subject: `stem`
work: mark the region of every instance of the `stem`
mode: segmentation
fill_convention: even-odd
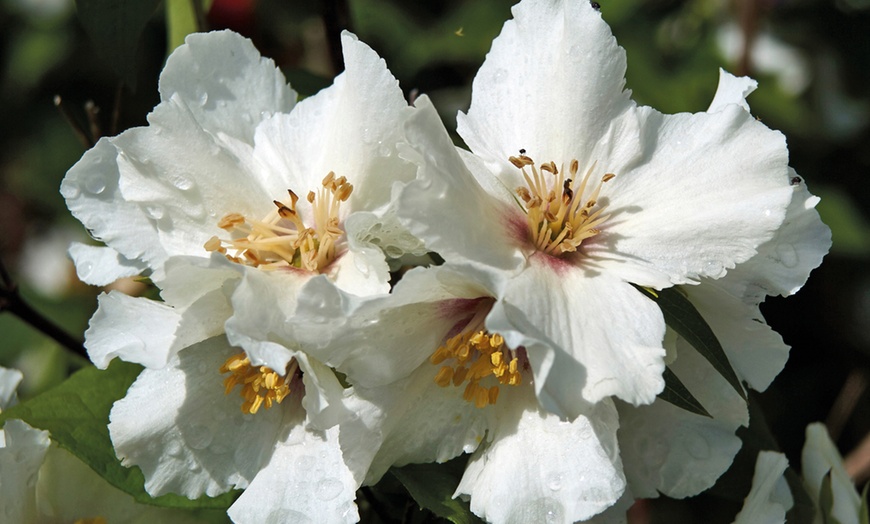
[[[0,275],[3,285],[0,289],[0,313],[8,311],[44,334],[48,336],[73,353],[87,359],[88,355],[81,341],[74,338],[56,324],[30,306],[20,295],[17,284],[12,280],[3,263],[0,260]]]

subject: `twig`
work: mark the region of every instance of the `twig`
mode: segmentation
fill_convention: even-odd
[[[324,2],[323,19],[331,63],[336,75],[340,73],[344,70],[344,64],[341,43],[341,33],[343,29],[351,30],[350,13],[347,0],[331,0]]]
[[[81,341],[75,339],[53,322],[34,309],[20,296],[18,286],[12,279],[1,260],[0,261],[0,278],[3,284],[0,288],[0,313],[8,311],[44,334],[52,338],[62,346],[74,353],[87,359],[87,353]]]
[[[855,449],[854,449],[844,458],[844,467],[848,476],[858,485],[870,478],[870,434],[868,434]]]
[[[110,136],[114,136],[118,134],[119,129],[118,128],[120,116],[122,94],[124,85],[123,82],[118,82],[115,94],[110,126]]]
[[[847,377],[829,413],[825,424],[833,441],[837,441],[846,423],[851,416],[860,398],[867,388],[867,378],[863,370],[859,369],[853,369]]]

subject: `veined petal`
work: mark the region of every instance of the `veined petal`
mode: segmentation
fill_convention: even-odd
[[[179,312],[167,305],[145,298],[131,297],[114,290],[98,296],[98,309],[89,322],[89,327],[85,334],[85,345],[89,357],[99,369],[105,369],[113,358],[118,357],[125,361],[138,363],[149,368],[162,368],[170,358],[177,328],[181,319]]]
[[[279,440],[269,461],[257,475],[244,492],[229,509],[227,513],[236,524],[285,522],[304,523],[353,523],[360,519],[354,502],[357,485],[343,460],[337,427],[321,432],[306,429],[303,423],[304,416],[288,421],[285,435]]]
[[[261,57],[251,41],[231,31],[218,31],[209,33],[194,33],[187,36],[184,44],[175,50],[168,59],[159,79],[159,89],[163,102],[174,97],[188,108],[202,128],[213,135],[225,134],[247,143],[252,143],[254,129],[264,113],[289,112],[294,106],[297,95],[287,84],[283,75],[271,59]]]
[[[676,498],[693,496],[710,487],[728,469],[742,444],[735,432],[738,427],[749,423],[746,403],[711,365],[684,341],[680,338],[676,361],[669,366],[713,418],[704,417],[687,411],[659,399],[649,406],[637,406],[619,405],[619,443],[627,479],[633,493],[640,498],[657,497],[659,493]]]
[[[714,113],[664,115],[646,107],[635,109],[641,125],[638,148],[644,152],[641,158],[627,160],[613,157],[603,168],[617,175],[607,186],[609,220],[602,226],[602,232],[584,244],[584,253],[599,263],[602,269],[642,285],[657,287],[697,281],[700,277],[721,278],[727,270],[755,255],[758,246],[771,238],[784,219],[791,192],[787,178],[788,155],[783,136],[760,123],[741,107],[731,104]]]
[[[142,272],[147,266],[139,260],[129,260],[112,248],[87,245],[74,241],[69,248],[69,254],[75,265],[78,278],[83,282],[97,286],[105,286],[121,278],[136,276]]]
[[[487,162],[494,173],[511,178],[517,170],[507,161],[523,147],[535,158],[567,162],[581,154],[591,153],[608,134],[613,121],[634,105],[624,87],[626,62],[624,50],[618,46],[607,25],[588,3],[563,0],[534,0],[522,2],[513,7],[514,20],[507,21],[473,82],[471,107],[466,115],[457,115],[457,129],[472,151]]]
[[[147,491],[154,496],[171,492],[194,498],[204,494],[215,496],[228,490],[247,486],[271,455],[283,421],[301,407],[287,399],[282,404],[251,415],[243,414],[240,408],[243,400],[233,392],[226,395],[220,368],[227,358],[238,352],[220,336],[182,350],[169,366],[161,369],[145,369],[130,388],[125,397],[115,403],[110,414],[109,431],[117,454],[125,466],[138,465],[145,475]]]
[[[405,154],[418,164],[417,179],[406,186],[399,195],[398,215],[413,234],[422,239],[429,249],[437,252],[449,262],[469,261],[504,271],[516,271],[524,261],[516,242],[517,230],[525,225],[525,219],[519,208],[511,209],[502,202],[489,195],[475,180],[456,151],[428,97],[422,96],[416,102],[417,110],[406,126],[406,135],[410,145]]]
[[[788,466],[788,461],[784,454],[768,451],[761,451],[758,455],[750,493],[746,497],[742,508],[735,519],[734,524],[783,524],[786,520],[786,513],[792,506],[794,501],[784,476],[784,472]]]
[[[510,414],[503,412],[492,432],[492,441],[480,448],[471,459],[456,491],[456,495],[471,495],[471,511],[486,520],[495,524],[510,522],[537,522],[570,523],[596,515],[612,505],[620,498],[625,487],[616,439],[616,430],[619,424],[615,408],[610,401],[604,401],[595,406],[587,406],[586,412],[569,423],[540,409],[532,395],[510,395]]]
[[[662,389],[665,351],[662,347],[665,325],[658,307],[633,287],[608,274],[577,268],[543,256],[533,258],[529,267],[509,282],[502,299],[495,304],[486,322],[489,331],[501,333],[509,347],[525,347],[534,373],[536,390],[542,406],[553,413],[570,418],[578,417],[577,407],[586,402],[595,403],[608,396],[614,395],[633,404],[651,403]]]

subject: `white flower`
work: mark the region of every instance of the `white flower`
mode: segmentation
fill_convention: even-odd
[[[421,166],[417,180],[401,191],[399,212],[409,229],[449,262],[472,265],[500,275],[502,283],[485,328],[503,335],[509,346],[526,349],[540,403],[550,412],[569,417],[580,415],[582,405],[615,396],[634,405],[651,403],[662,388],[664,322],[658,308],[631,285],[659,288],[723,277],[728,269],[751,258],[781,224],[791,195],[784,138],[755,120],[745,108],[744,92],[734,92],[729,75],[724,75],[714,104],[707,113],[667,115],[633,104],[624,86],[625,58],[599,14],[585,2],[527,0],[514,7],[515,19],[506,23],[475,80],[470,111],[459,115],[459,132],[474,153],[446,157],[449,141],[423,99],[407,131]]]
[[[806,440],[801,454],[802,474],[807,491],[815,503],[817,509],[815,522],[819,523],[827,521],[822,517],[820,503],[820,496],[823,480],[826,475],[830,474],[832,494],[832,507],[830,516],[834,517],[840,524],[858,524],[861,499],[852,480],[848,476],[843,465],[843,460],[834,444],[831,440],[824,425],[820,423],[812,423],[806,427]]]
[[[346,292],[362,295],[388,292],[388,268],[383,250],[395,257],[422,248],[391,216],[392,186],[413,178],[416,167],[396,155],[406,113],[412,112],[382,59],[348,32],[342,36],[347,69],[331,87],[299,103],[272,62],[261,58],[250,42],[230,32],[191,35],[170,57],[160,79],[161,102],[149,116],[149,125],[101,141],[70,170],[61,187],[71,211],[108,247],[73,250],[79,273],[91,283],[102,283],[146,269],[162,294],[163,303],[113,292],[103,296],[86,335],[86,348],[99,368],[116,357],[147,367],[112,410],[109,431],[122,463],[142,467],[149,494],[176,492],[190,497],[219,494],[233,488],[248,488],[228,512],[236,522],[269,522],[294,517],[333,522],[356,521],[355,491],[365,471],[349,471],[338,439],[342,422],[351,416],[340,405],[344,392],[333,372],[289,343],[287,347],[272,343],[267,322],[294,308],[298,288],[318,273]]]
[[[789,488],[783,475],[789,464],[784,454],[768,451],[761,451],[757,457],[755,470],[750,491],[744,501],[744,505],[735,518],[734,524],[783,524],[786,520],[786,512],[792,507],[794,502]]]

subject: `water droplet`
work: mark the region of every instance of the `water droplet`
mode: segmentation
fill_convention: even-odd
[[[103,177],[98,175],[94,175],[86,179],[85,184],[85,189],[89,192],[93,194],[100,194],[104,192],[106,188],[106,182]]]
[[[94,267],[92,262],[84,262],[77,267],[77,271],[78,275],[81,280],[86,281],[90,276],[92,272]]]
[[[194,203],[187,208],[187,214],[192,218],[197,219],[201,219],[206,216],[206,212],[204,207],[199,203]]]
[[[65,198],[70,199],[75,199],[81,195],[81,191],[77,183],[68,182],[63,185],[63,190]]]
[[[201,470],[201,466],[198,462],[192,461],[190,462],[189,462],[187,466],[189,471],[193,472],[194,473],[198,472]]]
[[[578,429],[577,434],[578,439],[582,440],[586,440],[592,437],[593,433],[592,427],[588,425],[584,425]]]
[[[155,204],[144,205],[144,210],[147,216],[155,220],[159,220],[164,217],[165,211],[162,206]]]
[[[781,263],[788,268],[793,268],[798,265],[799,259],[797,252],[793,245],[789,244],[780,244],[776,246],[775,251]]]
[[[187,191],[191,189],[195,186],[195,182],[192,180],[182,175],[176,174],[169,174],[168,177],[173,186],[183,191]]]
[[[508,73],[505,69],[501,68],[499,68],[494,72],[493,77],[493,81],[499,83],[503,82],[507,79]]]
[[[213,439],[213,432],[207,427],[200,425],[192,425],[189,430],[185,432],[186,439],[189,445],[194,449],[200,450],[208,447],[211,443]]]
[[[218,102],[218,107],[222,108],[226,107],[227,103],[226,100],[221,100],[219,101]]]
[[[317,483],[315,491],[317,497],[322,500],[327,501],[336,498],[343,490],[343,485],[338,479],[323,479]]]
[[[199,104],[204,107],[208,102],[209,97],[207,92],[203,92],[199,97]]]
[[[181,447],[179,443],[174,440],[170,440],[166,445],[166,453],[171,456],[178,457],[181,453]]]
[[[379,144],[379,152],[380,156],[384,157],[388,157],[392,155],[392,150],[389,144],[385,144],[383,141],[379,141],[378,146]]]
[[[549,477],[547,481],[547,486],[550,490],[555,492],[560,490],[562,486],[562,475],[558,474],[554,474]]]
[[[724,265],[718,261],[714,260],[706,262],[703,272],[705,276],[708,276],[714,278],[720,278],[724,273]]]

